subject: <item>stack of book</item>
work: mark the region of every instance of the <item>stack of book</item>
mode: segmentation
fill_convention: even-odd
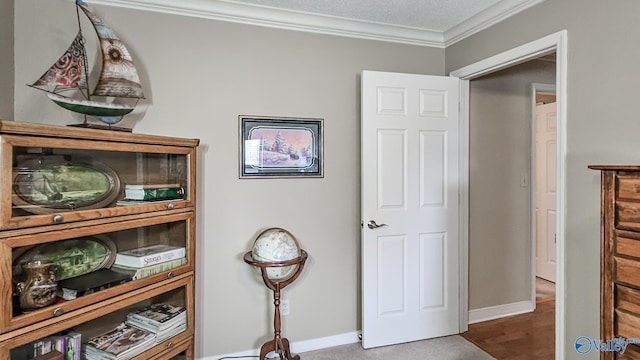
[[[163,244],[157,244],[133,249],[120,252],[116,254],[114,265],[120,266],[124,266],[132,268],[141,268],[164,263],[183,258],[186,256],[186,247],[174,246]]]
[[[60,360],[65,359],[64,355],[66,350],[65,345],[65,336],[61,335],[55,335],[32,342],[13,349],[10,351],[10,359],[23,359],[46,360]],[[71,355],[68,360],[74,360]]]
[[[174,199],[183,199],[185,194],[184,188],[178,184],[127,184],[125,187],[125,196],[124,200],[118,204],[123,205],[128,205],[135,204],[135,202],[146,201],[153,201]]]
[[[56,360],[60,359],[69,360],[80,360],[81,338],[81,334],[72,330],[66,332],[57,334],[22,345],[10,350],[10,359],[15,360],[24,360],[28,359],[41,360]]]
[[[140,279],[158,274],[186,264],[186,257],[183,257],[161,263],[142,267],[129,266],[116,264],[112,265],[111,270],[120,273],[125,274],[133,280]]]
[[[155,335],[143,329],[134,327],[125,323],[121,323],[117,327],[97,336],[93,337],[88,340],[84,349],[84,355],[87,360],[113,360],[130,359],[155,346]]]
[[[180,306],[176,306],[166,303],[158,303],[141,309],[128,314],[126,323],[130,325],[150,332],[155,334],[157,343],[162,342],[175,335],[186,330],[187,324],[186,309]]]

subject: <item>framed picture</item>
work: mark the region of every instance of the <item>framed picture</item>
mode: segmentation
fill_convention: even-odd
[[[22,266],[30,261],[39,260],[50,260],[58,267],[57,280],[61,280],[86,274],[102,268],[109,268],[114,263],[117,252],[116,244],[109,238],[103,235],[97,235],[39,244],[38,245],[18,248],[13,251],[13,274],[16,279],[25,276]]]
[[[240,178],[291,177],[323,177],[323,119],[309,118],[269,117],[239,115]]]
[[[116,172],[105,164],[97,162],[80,162],[66,161],[60,156],[51,156],[43,155],[21,160],[17,165],[14,176],[12,201],[14,205],[34,214],[47,214],[105,207],[113,202],[120,196],[121,182]]]

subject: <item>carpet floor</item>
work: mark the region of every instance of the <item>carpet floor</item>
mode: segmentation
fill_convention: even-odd
[[[359,343],[339,346],[331,348],[308,352],[299,354],[302,360],[426,360],[430,359],[445,360],[490,360],[495,359],[473,344],[460,336],[459,335],[450,336],[383,347],[364,350]]]

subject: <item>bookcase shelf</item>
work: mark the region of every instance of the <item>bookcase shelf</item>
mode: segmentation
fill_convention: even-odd
[[[186,329],[146,350],[133,359],[194,359],[194,327],[196,155],[199,140],[16,122],[0,120],[0,307],[7,310],[0,313],[0,360],[38,359],[32,348],[72,332],[79,333],[83,346],[91,338],[126,321],[127,313],[158,302],[186,308]],[[177,248],[181,257],[171,263],[163,257],[160,263],[132,270],[114,264],[118,252],[153,247]],[[166,184],[181,191],[157,192],[169,197],[136,202],[125,199],[125,188],[161,188]]]

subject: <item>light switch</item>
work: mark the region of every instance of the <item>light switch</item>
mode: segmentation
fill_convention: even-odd
[[[522,172],[520,175],[520,186],[523,187],[527,187],[529,186],[529,182],[528,175],[526,172]]]

